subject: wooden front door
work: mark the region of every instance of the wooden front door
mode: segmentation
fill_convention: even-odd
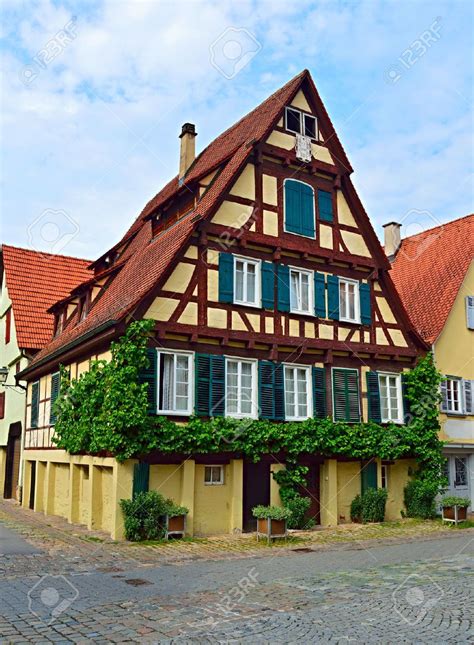
[[[15,423],[10,426],[9,437],[7,447],[7,452],[5,476],[4,491],[4,497],[8,499],[13,497],[17,499],[17,494],[19,478],[19,473],[21,449],[21,423]]]
[[[244,464],[243,490],[243,529],[245,532],[256,531],[257,520],[252,516],[252,508],[258,505],[269,505],[270,501],[270,464],[263,462],[254,463],[245,461]]]
[[[318,463],[308,463],[306,464],[302,464],[308,467],[308,472],[306,478],[306,482],[305,486],[301,486],[299,491],[301,495],[310,498],[311,504],[306,514],[307,519],[313,519],[316,525],[320,525],[320,467]]]

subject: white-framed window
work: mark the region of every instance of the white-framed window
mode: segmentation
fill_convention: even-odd
[[[453,414],[463,414],[463,403],[462,380],[461,378],[448,377],[441,383],[442,399],[442,411]]]
[[[293,365],[284,365],[284,372],[285,406],[285,420],[303,420],[312,416],[311,409],[312,404],[311,387],[311,372],[309,366]]]
[[[388,480],[389,466],[386,464],[382,464],[381,467],[381,488],[387,490],[388,488]]]
[[[204,485],[224,485],[224,465],[204,465]]]
[[[257,399],[257,361],[234,358],[226,358],[226,416],[241,418],[258,418]]]
[[[292,313],[314,314],[314,276],[313,272],[290,267],[290,309]]]
[[[300,134],[308,137],[314,140],[318,140],[317,118],[292,107],[285,107],[285,129],[296,134]]]
[[[260,273],[261,265],[260,261],[252,259],[234,256],[234,303],[251,306],[260,307],[261,303]]]
[[[158,350],[157,355],[157,386],[158,390],[157,405],[157,413],[176,415],[188,415],[192,414],[192,407],[193,359],[193,352],[179,352],[164,350]]]
[[[401,378],[401,374],[385,373],[378,373],[379,380],[380,400],[382,422],[388,422],[403,423],[403,404]]]
[[[359,281],[343,278],[339,278],[339,301],[340,313],[339,320],[347,322],[360,323],[360,311],[359,288]]]

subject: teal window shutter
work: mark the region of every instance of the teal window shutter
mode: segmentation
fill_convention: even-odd
[[[358,370],[333,368],[333,395],[334,421],[360,422],[359,378],[358,380]]]
[[[361,493],[364,494],[369,488],[377,489],[377,465],[375,461],[372,461],[362,465],[361,470]]]
[[[324,368],[316,367],[312,367],[313,389],[313,398],[314,418],[326,418],[327,414],[326,393],[326,372]]]
[[[314,275],[315,291],[315,312],[316,316],[322,318],[326,318],[327,313],[326,308],[326,292],[325,275],[316,271]]]
[[[278,273],[277,272],[278,280],[277,286],[278,296],[278,310],[282,312],[290,312],[290,275],[288,266],[279,264],[277,265]]]
[[[319,217],[321,221],[328,222],[333,222],[334,216],[333,210],[332,193],[322,190],[318,190],[318,201]]]
[[[404,414],[404,423],[409,423],[411,419],[412,414],[411,409],[410,402],[407,395],[407,375],[404,373],[401,374],[402,391],[402,395]]]
[[[219,301],[225,303],[232,303],[234,298],[233,288],[234,278],[234,259],[232,254],[226,253],[220,253],[219,256]]]
[[[366,283],[360,283],[359,286],[360,306],[361,316],[361,323],[364,325],[371,325],[371,304],[370,285]]]
[[[275,296],[275,265],[271,262],[267,262],[263,261],[261,265],[262,293],[262,308],[274,310]]]
[[[381,415],[381,408],[379,384],[379,380],[377,372],[369,371],[366,375],[368,406],[368,412],[369,420],[381,423],[382,418]]]
[[[56,422],[57,416],[55,412],[55,408],[54,405],[59,395],[60,383],[60,373],[58,372],[51,376],[51,387],[50,410],[50,425],[54,425]]]
[[[148,414],[156,414],[157,406],[157,351],[153,348],[148,348],[147,351],[148,367],[142,367],[139,374],[139,383],[146,383],[147,387],[147,392]]]
[[[145,492],[149,491],[149,464],[140,462],[134,465],[133,480],[133,492],[132,494],[134,498],[138,493]]]
[[[197,416],[210,416],[210,355],[197,353],[195,356],[195,412]]]
[[[223,416],[225,413],[225,357],[221,355],[210,355],[210,417]]]
[[[276,420],[284,420],[284,386],[283,365],[262,359],[259,363],[258,375],[259,395],[259,414],[260,418]]]
[[[334,275],[328,275],[327,278],[328,304],[328,318],[335,320],[339,320],[340,315],[339,310],[339,278]]]
[[[39,406],[39,382],[35,382],[32,386],[31,412],[31,421],[30,428],[38,428]]]
[[[286,231],[314,238],[315,234],[314,191],[310,185],[299,181],[287,179],[284,183],[284,199],[285,229]]]

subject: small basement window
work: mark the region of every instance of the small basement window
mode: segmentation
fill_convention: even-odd
[[[215,466],[208,465],[210,466],[205,466],[204,481],[205,485],[223,485],[224,481],[224,465],[219,465]]]

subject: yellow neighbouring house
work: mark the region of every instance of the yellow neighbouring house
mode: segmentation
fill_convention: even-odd
[[[446,471],[449,482],[447,494],[471,498],[471,513],[474,490],[474,250],[474,215],[471,214],[401,240],[400,224],[392,223],[385,225],[385,251],[392,260],[392,276],[407,311],[419,333],[432,347],[437,367],[445,378],[441,387],[442,399],[440,411],[441,439],[447,442],[444,451],[447,458]]]

